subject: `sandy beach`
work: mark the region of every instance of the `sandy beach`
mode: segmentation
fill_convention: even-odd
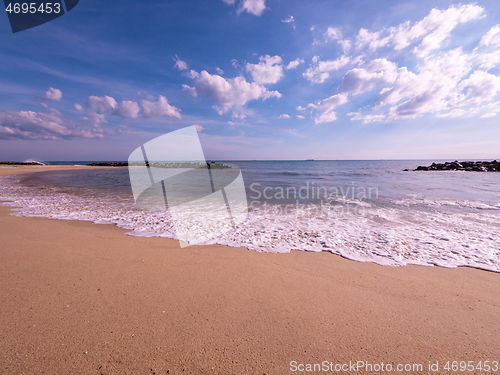
[[[8,207],[0,206],[0,322],[0,374],[245,374],[338,373],[343,371],[306,372],[306,364],[332,363],[342,365],[360,361],[372,364],[392,364],[394,373],[397,365],[422,364],[422,370],[401,371],[405,373],[451,373],[443,368],[448,361],[500,362],[500,274],[469,268],[451,269],[419,266],[389,267],[351,261],[332,254],[295,251],[288,254],[259,253],[242,248],[219,246],[193,246],[181,249],[177,241],[160,238],[131,237],[115,226],[84,222],[10,216]],[[22,167],[0,166],[0,176],[68,167]],[[365,373],[367,368],[350,369],[347,373]],[[439,371],[429,371],[429,363],[437,363]],[[478,370],[461,373],[487,373]]]

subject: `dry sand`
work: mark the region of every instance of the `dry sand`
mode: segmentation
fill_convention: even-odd
[[[386,267],[347,260],[332,254],[295,251],[289,254],[259,253],[242,248],[219,246],[194,246],[181,249],[175,240],[132,237],[117,227],[83,222],[9,216],[7,207],[0,207],[0,374],[275,374],[310,373],[291,370],[290,361],[306,364],[326,361],[339,364],[361,361],[377,364],[423,364],[423,371],[403,371],[407,373],[428,373],[428,362],[439,362],[440,373],[454,373],[443,370],[446,361],[500,361],[500,274],[468,268],[451,269],[418,266]],[[42,170],[46,167],[1,167],[0,175]]]

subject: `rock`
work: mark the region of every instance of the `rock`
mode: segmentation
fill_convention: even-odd
[[[442,171],[444,170],[448,171],[450,170],[465,171],[488,172],[500,172],[500,163],[496,160],[490,162],[486,161],[466,161],[460,162],[456,160],[452,162],[445,162],[444,164],[438,163],[433,163],[429,166],[418,166],[414,171],[423,170],[438,170]]]
[[[95,163],[87,164],[87,166],[99,166],[116,167],[124,167],[128,166],[128,163],[118,162],[105,162],[101,163]]]
[[[1,165],[44,165],[43,163],[39,162],[0,162]]]

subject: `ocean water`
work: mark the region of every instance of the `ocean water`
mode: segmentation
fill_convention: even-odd
[[[367,261],[390,266],[412,264],[448,267],[468,266],[500,272],[500,173],[484,173],[449,171],[402,171],[421,165],[429,165],[432,161],[230,161],[241,168],[250,212],[246,221],[218,237],[206,242],[245,247],[252,250],[268,252],[311,251],[327,251],[357,261]],[[165,211],[145,211],[136,207],[132,194],[127,168],[93,170],[53,171],[0,178],[0,200],[15,208],[15,215],[81,220],[113,224],[129,230],[128,235],[176,238],[176,232],[169,213]],[[193,220],[192,225],[197,221],[186,212],[186,217]]]

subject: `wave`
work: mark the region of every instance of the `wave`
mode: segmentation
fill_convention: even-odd
[[[247,221],[206,244],[214,243],[236,247],[243,246],[255,251],[287,253],[292,250],[313,251],[327,251],[355,261],[371,262],[388,266],[396,266],[410,264],[449,267],[467,266],[500,272],[500,245],[497,240],[500,236],[499,216],[495,211],[483,210],[473,212],[463,211],[453,213],[437,210],[443,202],[429,200],[426,204],[432,208],[427,210],[412,210],[410,197],[409,202],[402,201],[390,206],[381,206],[359,200],[343,199],[317,204],[276,205],[251,209]],[[0,196],[5,205],[16,207],[13,215],[43,217],[73,220],[84,220],[100,223],[114,224],[129,231],[128,235],[139,236],[176,238],[175,228],[170,220],[168,212],[151,212],[138,209],[129,194],[89,188],[74,190],[66,187],[26,186],[17,183],[20,179],[13,176],[0,179]],[[196,216],[185,213],[190,225],[196,225]]]

